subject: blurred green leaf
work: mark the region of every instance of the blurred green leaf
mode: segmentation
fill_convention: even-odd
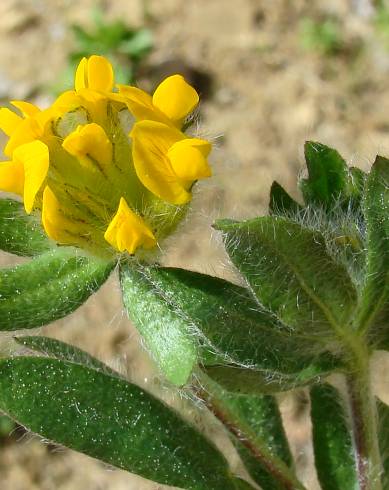
[[[143,57],[148,54],[151,50],[153,46],[153,39],[151,31],[148,29],[144,28],[134,32],[133,37],[129,39],[123,40],[118,48],[118,51],[129,56],[133,59],[138,59]]]
[[[40,254],[50,249],[51,245],[49,240],[45,234],[36,216],[26,214],[22,203],[9,199],[0,199],[0,249],[13,254],[24,256],[32,256]]]
[[[97,54],[106,56],[112,63],[115,75],[115,82],[121,84],[135,83],[135,76],[139,65],[147,56],[153,48],[153,39],[152,32],[146,27],[130,27],[122,19],[107,20],[104,13],[100,8],[93,9],[91,26],[87,28],[80,25],[72,25],[71,27],[75,41],[73,49],[68,53],[68,66],[61,76],[56,81],[52,88],[55,93],[59,93],[69,88],[73,83],[74,72],[81,58]]]
[[[94,292],[104,283],[115,264],[78,255],[75,249],[65,247],[60,249],[54,249],[41,255],[27,263],[10,268],[0,269],[0,330],[13,330],[38,327],[65,316],[75,310],[85,302],[90,295]]]
[[[329,372],[336,360],[316,351],[311,338],[292,334],[291,330],[283,325],[256,303],[248,290],[218,278],[181,269],[129,264],[122,264],[121,279],[124,303],[130,317],[145,340],[147,346],[160,368],[170,381],[179,384],[185,383],[197,359],[208,366],[231,365],[229,377],[240,385],[240,371],[254,378],[252,384],[256,390],[266,387],[272,391],[309,379]]]
[[[346,420],[346,415],[339,394],[335,388],[327,384],[315,385],[311,390],[311,414],[315,463],[322,490],[354,490],[359,487],[356,472],[356,463],[353,457],[353,447],[351,435]]]
[[[367,180],[363,206],[367,231],[367,256],[365,272],[365,277],[357,320],[357,327],[365,331],[369,329],[384,310],[388,308],[389,296],[389,160],[383,157],[377,156]],[[376,331],[374,335],[379,338],[387,332],[387,325],[383,325],[384,331]]]
[[[215,227],[223,232],[227,251],[232,261],[246,280],[261,305],[275,315],[283,323],[293,328],[292,335],[300,333],[311,337],[313,343],[336,341],[347,328],[356,306],[357,296],[354,286],[345,268],[328,254],[325,240],[321,233],[280,217],[262,217],[238,223],[227,220],[219,220]]]
[[[335,55],[339,53],[344,43],[341,27],[336,19],[328,18],[318,21],[308,17],[304,17],[300,23],[300,40],[301,44],[304,49],[317,52],[323,55]]]
[[[0,409],[32,431],[50,440],[159,483],[195,490],[235,490],[226,461],[216,448],[173,410],[137,386],[120,379],[77,364],[46,358],[22,357],[0,361]]]

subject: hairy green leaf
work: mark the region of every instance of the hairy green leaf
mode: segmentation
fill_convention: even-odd
[[[106,373],[118,376],[120,375],[108,366],[81,349],[51,337],[39,336],[20,336],[13,339],[19,344],[33,351],[38,352],[47,356],[85,366]]]
[[[241,478],[237,477],[233,479],[233,481],[236,487],[236,490],[254,490],[254,487],[244,480]]]
[[[44,233],[40,224],[35,216],[26,214],[22,203],[9,199],[0,199],[0,249],[13,254],[24,256],[32,256],[40,254],[50,249],[51,247],[50,241]]]
[[[357,327],[364,331],[369,329],[384,310],[388,308],[389,296],[389,160],[378,156],[367,179],[365,196],[363,202],[363,206],[367,230],[367,260],[365,272],[365,278],[359,312],[357,316]],[[387,325],[383,325],[384,331],[375,332],[375,336],[379,337],[387,331]]]
[[[0,270],[0,330],[13,330],[38,327],[65,316],[75,310],[86,301],[88,297],[100,287],[107,278],[113,267],[112,263],[77,255],[75,250],[68,248],[63,248],[50,251],[37,257],[28,263]]]
[[[232,440],[253,480],[263,488],[269,490],[283,490],[287,488],[286,481],[294,488],[298,486],[296,477],[290,469],[292,459],[288,443],[285,434],[277,403],[274,397],[270,395],[257,395],[253,396],[239,395],[226,391],[206,377],[200,377],[201,386],[205,386],[204,390],[208,392],[205,396],[209,407],[218,418],[222,420],[229,429],[232,435]]]
[[[274,181],[271,187],[270,196],[269,208],[271,214],[280,215],[287,215],[294,214],[303,208],[283,189],[283,188],[278,182]]]
[[[35,433],[47,439],[160,483],[195,490],[234,490],[235,486],[229,476],[226,460],[211,443],[170,408],[137,386],[123,380],[77,364],[40,357],[21,357],[0,361],[0,409]]]
[[[154,278],[149,273],[150,268],[138,266],[128,263],[123,263],[120,270],[120,276],[123,295],[123,301],[130,319],[135,325],[144,339],[147,347],[161,370],[169,381],[177,385],[184,385],[190,375],[197,358],[196,345],[190,333],[189,323],[169,304],[164,290],[156,283]]]
[[[323,358],[309,339],[299,335],[293,336],[291,330],[285,327],[255,302],[248,290],[221,279],[181,269],[125,264],[121,268],[121,278],[124,302],[130,317],[144,338],[151,353],[166,376],[173,382],[181,384],[186,381],[196,361],[197,351],[201,362],[207,365],[231,365],[232,378],[240,368],[253,374],[257,390],[261,379],[265,385],[270,380],[274,380],[273,389],[282,389],[282,375],[287,374],[293,375],[288,386],[298,382],[298,374],[305,369],[314,377],[330,371],[335,359]]]
[[[362,170],[356,167],[349,167],[349,181],[348,192],[350,196],[351,202],[355,207],[359,207],[362,199],[367,178],[367,174]]]
[[[227,390],[237,394],[245,394],[249,395],[262,394],[271,394],[294,389],[298,387],[302,387],[319,380],[342,368],[342,364],[336,359],[328,353],[310,357],[296,349],[294,358],[297,362],[299,356],[302,361],[300,368],[296,367],[288,373],[283,365],[283,354],[279,352],[279,367],[273,370],[269,369],[241,368],[234,365],[216,365],[206,366],[205,370],[208,375]],[[293,354],[289,353],[290,359]]]
[[[348,169],[346,163],[337,151],[320,143],[309,141],[305,143],[305,157],[309,175],[307,179],[302,179],[300,184],[306,204],[312,203],[316,205],[322,206],[327,209],[331,209],[336,201],[343,196],[347,189],[349,181]]]
[[[289,220],[279,217],[262,217],[238,223],[227,220],[218,220],[216,228],[223,232],[227,251],[232,261],[246,280],[261,305],[272,312],[282,322],[292,328],[292,335],[299,332],[312,337],[312,343],[333,340],[346,329],[355,309],[357,297],[353,284],[344,266],[336,261],[328,254],[324,238],[320,232],[306,228]]]
[[[355,490],[358,486],[356,471],[356,464],[353,457],[353,452],[352,437],[346,422],[346,415],[343,408],[339,394],[335,388],[327,384],[315,385],[311,390],[311,412],[313,439],[316,469],[323,490]]]

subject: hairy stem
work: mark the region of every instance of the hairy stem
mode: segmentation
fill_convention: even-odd
[[[240,427],[235,419],[223,405],[222,401],[208,391],[202,388],[197,388],[196,394],[213,414],[226,428],[233,435],[249,450],[257,461],[271,474],[273,478],[279,482],[281,488],[285,490],[305,490],[305,487],[298,480],[295,475],[282,460],[272,454],[267,447],[259,445],[257,441]]]
[[[382,490],[381,475],[382,467],[378,441],[376,403],[371,388],[369,361],[370,354],[367,349],[363,344],[363,338],[361,342],[354,344],[352,364],[352,370],[347,376],[347,384],[355,453],[359,486],[359,490]]]

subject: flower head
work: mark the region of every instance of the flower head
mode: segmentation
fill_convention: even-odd
[[[40,213],[43,226],[48,236],[60,244],[74,245],[98,254],[125,251],[133,255],[137,250],[154,248],[159,240],[173,229],[185,211],[185,204],[191,200],[191,190],[195,181],[212,175],[207,160],[211,147],[207,141],[185,135],[181,130],[183,122],[198,103],[198,93],[179,75],[174,75],[162,81],[152,96],[135,87],[121,85],[115,91],[112,65],[100,55],[81,60],[76,72],[74,89],[64,93],[47,109],[42,111],[30,103],[18,101],[11,102],[19,113],[7,108],[0,109],[0,128],[10,137],[4,151],[9,160],[0,163],[0,190],[16,194],[22,198],[26,212]]]

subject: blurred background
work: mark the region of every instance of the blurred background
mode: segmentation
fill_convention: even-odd
[[[382,0],[238,0],[120,0],[101,2],[85,0],[0,0],[0,102],[5,105],[9,99],[26,99],[45,107],[59,93],[72,85],[74,68],[83,55],[104,54],[113,62],[119,83],[135,83],[150,91],[167,75],[181,72],[201,93],[197,133],[212,140],[215,148],[211,158],[215,176],[196,190],[191,216],[166,246],[164,263],[227,277],[231,276],[218,238],[209,226],[216,217],[250,217],[266,212],[269,188],[273,180],[277,180],[297,199],[296,178],[303,166],[303,144],[306,139],[314,139],[337,148],[352,165],[367,169],[378,152],[389,156],[389,4]],[[0,418],[0,477],[2,490],[132,490],[153,490],[165,488],[118,470],[113,470],[87,457],[44,443],[16,428],[6,418]],[[104,287],[74,314],[39,331],[82,347],[185,411],[185,399],[164,385],[123,311],[116,279],[114,275]],[[280,402],[301,476],[310,490],[318,489],[310,464],[312,457],[307,419],[308,402],[303,391],[299,394],[282,396]],[[241,471],[239,460],[216,422],[206,417],[199,406],[188,415],[225,450],[234,469]],[[387,359],[381,354],[376,357],[373,372],[379,396],[389,398],[389,391],[384,372],[389,366]],[[3,356],[14,350],[12,335],[1,334],[0,351]],[[15,258],[3,253],[0,257],[0,265],[15,264]]]

